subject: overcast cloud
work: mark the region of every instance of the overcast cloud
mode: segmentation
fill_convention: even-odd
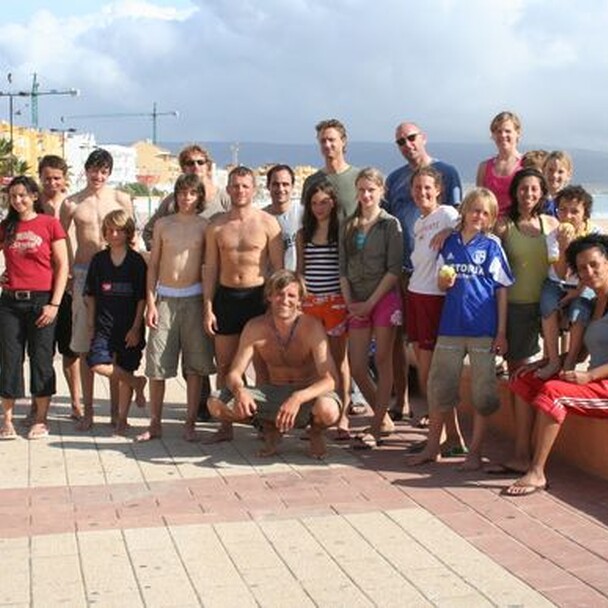
[[[14,23],[6,13],[0,32],[0,91],[10,88],[1,72],[13,73],[13,89],[30,89],[32,72],[37,72],[42,89],[80,88],[80,98],[40,97],[40,126],[57,128],[60,116],[122,112],[149,112],[155,100],[160,111],[178,110],[181,117],[159,119],[160,140],[310,142],[318,119],[335,116],[346,122],[352,140],[390,141],[396,123],[406,118],[417,121],[435,141],[486,141],[490,118],[503,108],[518,112],[523,120],[525,141],[554,146],[608,150],[608,42],[608,2],[604,0],[428,0],[424,3],[401,0],[192,0],[190,9],[183,2],[155,4],[152,0],[109,2],[96,12],[56,18],[49,10],[38,10]],[[134,140],[151,135],[150,119],[69,120],[65,125],[96,132],[100,140]],[[9,101],[0,99],[0,116],[7,118]],[[17,121],[27,123],[27,107]]]

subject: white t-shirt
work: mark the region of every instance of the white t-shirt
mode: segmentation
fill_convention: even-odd
[[[437,233],[447,228],[455,228],[459,216],[457,211],[454,207],[441,204],[438,208],[425,217],[420,217],[414,224],[414,248],[411,258],[413,270],[409,283],[408,290],[417,293],[431,295],[444,295],[437,285],[437,262],[438,252],[430,247],[431,240]]]

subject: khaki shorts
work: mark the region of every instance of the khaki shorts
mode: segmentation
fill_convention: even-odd
[[[158,328],[149,330],[145,375],[155,379],[168,379],[176,376],[180,351],[182,356],[182,369],[184,374],[209,375],[216,372],[213,357],[213,345],[210,337],[206,335],[203,329],[203,304],[201,295],[185,297],[171,297],[159,296],[156,303],[158,312]]]
[[[500,406],[495,366],[495,355],[491,350],[493,339],[489,337],[461,337],[439,336],[433,355],[427,388],[429,409],[444,412],[449,411],[456,407],[460,399],[460,384],[464,358],[468,353],[471,370],[471,377],[472,405],[479,414],[487,416],[497,411]]]
[[[274,422],[281,405],[300,387],[292,385],[279,386],[273,385],[262,385],[258,387],[246,387],[246,389],[252,396],[258,408],[255,418],[260,421]],[[302,404],[296,417],[295,424],[295,428],[304,428],[311,423],[312,415],[312,409],[317,398]],[[217,397],[230,408],[234,408],[234,399],[230,390],[224,387]],[[341,413],[343,407],[337,393],[331,391],[320,396],[327,397],[334,399]]]
[[[90,348],[92,336],[88,326],[86,301],[83,294],[88,270],[88,266],[82,265],[76,265],[73,269],[72,316],[72,333],[70,345],[70,349],[75,353],[87,353]]]

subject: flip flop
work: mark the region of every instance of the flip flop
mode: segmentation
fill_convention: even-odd
[[[334,440],[339,441],[348,441],[352,439],[352,437],[348,429],[337,428],[336,433]]]
[[[34,440],[41,439],[45,438],[49,436],[49,431],[46,425],[42,423],[35,423],[31,428],[27,436],[28,440]]]
[[[455,445],[450,447],[442,448],[441,451],[441,456],[445,458],[457,457],[464,456],[468,455],[469,451],[466,446]]]
[[[416,425],[416,427],[421,429],[425,429],[429,427],[430,421],[428,415],[423,415],[418,421]]]
[[[359,403],[351,403],[348,409],[348,414],[350,415],[357,416],[364,415],[367,411],[367,407],[365,404]]]
[[[0,440],[15,440],[18,436],[15,429],[13,425],[8,426],[4,426],[0,431]]]
[[[365,434],[358,435],[354,437],[351,447],[355,450],[371,450],[381,446],[383,442],[381,440],[377,439],[370,433],[363,433]]]
[[[539,485],[515,483],[501,491],[501,495],[512,497],[520,497],[529,496],[536,493],[547,490],[549,488],[549,484],[547,483]]]
[[[495,475],[499,476],[503,475],[507,476],[520,475],[524,475],[527,471],[523,470],[519,470],[504,464],[498,464],[491,467],[484,469],[484,472],[491,475]]]

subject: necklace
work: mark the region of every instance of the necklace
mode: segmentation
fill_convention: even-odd
[[[273,330],[276,339],[280,347],[283,359],[285,359],[285,355],[289,347],[300,319],[300,316],[298,316],[292,325],[286,338],[282,338],[274,322],[274,319],[271,318],[271,327]]]

